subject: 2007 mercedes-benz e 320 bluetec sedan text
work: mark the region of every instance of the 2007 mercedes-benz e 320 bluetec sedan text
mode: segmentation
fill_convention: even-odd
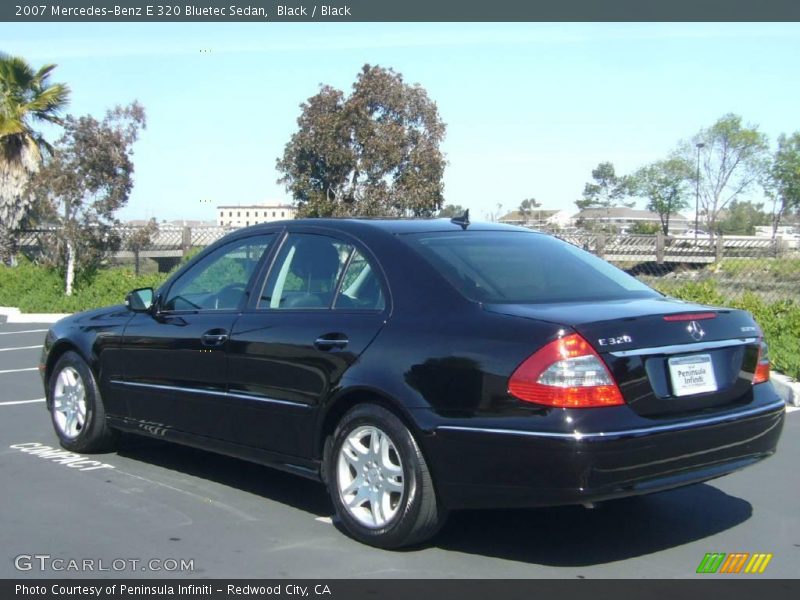
[[[63,447],[84,453],[112,448],[119,430],[152,435],[281,468],[326,483],[342,527],[362,542],[389,548],[415,543],[434,535],[449,509],[581,504],[658,491],[708,480],[759,461],[774,453],[783,424],[784,406],[769,381],[769,363],[759,327],[747,312],[685,303],[660,294],[595,256],[547,235],[513,227],[456,220],[315,220],[259,225],[234,232],[199,254],[157,290],[135,290],[122,305],[70,316],[56,323],[47,335],[42,362],[48,408]]]

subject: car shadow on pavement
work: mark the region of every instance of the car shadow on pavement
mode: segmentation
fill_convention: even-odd
[[[236,490],[241,490],[319,516],[331,516],[333,508],[323,485],[302,477],[239,459],[181,445],[133,435],[123,435],[117,455],[133,460],[221,484]]]
[[[696,485],[651,495],[617,500],[599,504],[591,510],[578,506],[517,510],[455,511],[432,544],[446,550],[551,566],[571,567],[603,564],[650,554],[699,540],[734,527],[750,518],[753,509],[748,501],[726,494],[709,483]]]
[[[543,565],[568,567],[597,565],[650,554],[702,539],[731,528],[751,518],[752,506],[748,501],[727,494],[708,483],[646,496],[605,502],[590,510],[577,506],[531,509],[454,511],[440,533],[430,542],[405,550],[411,552],[437,547],[445,550]],[[139,436],[124,435],[118,452],[120,456],[257,495],[318,516],[331,516],[334,509],[322,484],[267,467],[210,452]]]

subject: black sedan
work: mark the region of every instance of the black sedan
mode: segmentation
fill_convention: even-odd
[[[340,524],[356,539],[386,549],[417,543],[435,534],[450,509],[585,504],[707,481],[773,455],[783,426],[784,406],[769,381],[769,361],[760,329],[746,311],[691,304],[663,296],[617,268],[565,242],[527,229],[463,220],[336,220],[314,219],[260,225],[236,231],[204,250],[157,289],[134,290],[124,304],[61,319],[48,333],[41,362],[48,407],[62,446],[77,453],[111,450],[121,430],[158,437],[274,466],[327,484]]]

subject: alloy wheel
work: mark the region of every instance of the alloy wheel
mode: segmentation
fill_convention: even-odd
[[[82,379],[77,370],[70,366],[66,366],[58,373],[53,392],[53,411],[54,421],[60,432],[68,439],[74,439],[78,437],[85,426],[87,408],[85,387]]]
[[[393,441],[385,432],[373,425],[364,425],[358,427],[348,434],[339,451],[337,469],[337,482],[340,498],[347,512],[362,525],[371,528],[380,528],[386,526],[397,514],[401,507],[406,492],[402,461]]]

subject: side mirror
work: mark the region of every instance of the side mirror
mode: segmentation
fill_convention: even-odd
[[[153,304],[154,294],[153,288],[142,288],[131,291],[126,295],[125,302],[127,308],[135,312],[145,312],[149,311]]]

